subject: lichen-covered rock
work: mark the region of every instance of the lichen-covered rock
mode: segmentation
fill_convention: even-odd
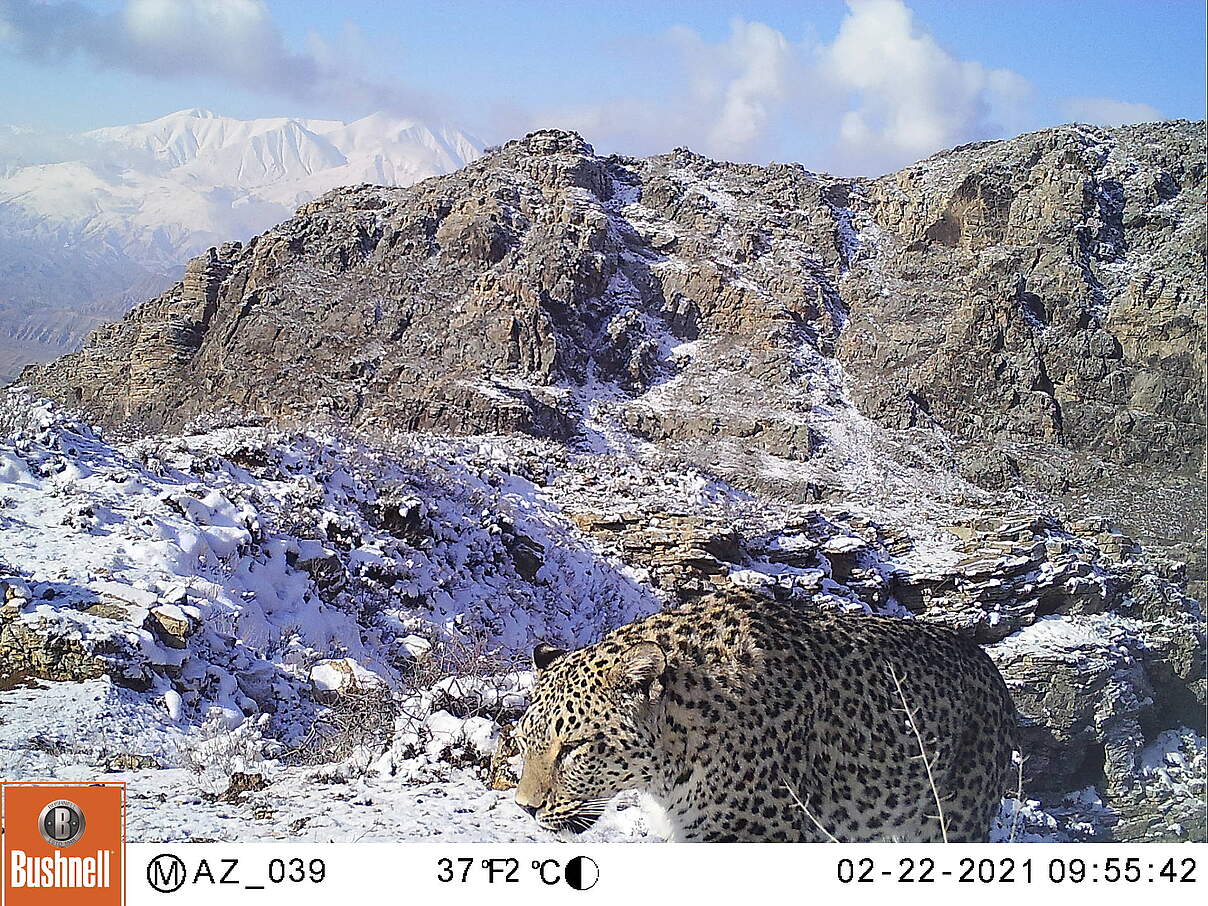
[[[1193,684],[1175,676],[1187,653],[1159,627],[1111,615],[1044,619],[989,649],[1010,689],[1020,714],[1019,745],[1025,757],[1025,788],[1029,795],[1050,795],[1092,785],[1114,812],[1117,826],[1110,830],[1110,839],[1179,838],[1179,833],[1156,817],[1175,806],[1176,792],[1153,786],[1152,765],[1144,752],[1155,737],[1154,727],[1178,726],[1185,715],[1198,722],[1194,709],[1188,714],[1171,713]],[[1186,638],[1201,666],[1204,658],[1203,639]]]
[[[145,626],[153,632],[161,642],[171,648],[182,649],[187,647],[188,639],[197,632],[201,625],[199,616],[194,608],[187,609],[175,604],[163,604],[150,609]]]
[[[955,433],[979,437],[994,435],[1053,441],[1117,460],[1195,471],[1203,455],[1203,319],[1197,318],[1203,257],[1203,124],[1175,122],[1110,130],[1073,126],[949,150],[875,182],[855,199],[879,229],[877,251],[853,266],[840,285],[851,315],[840,344],[840,356],[857,377],[852,391],[868,400],[870,415],[893,422],[936,420]]]
[[[379,689],[385,685],[381,677],[365,669],[353,658],[320,659],[309,671],[309,678],[314,691],[321,696],[331,697],[344,693],[354,693],[369,689]]]
[[[127,753],[118,754],[109,759],[106,765],[107,770],[113,772],[125,772],[145,770],[153,770],[162,768],[162,763],[154,756],[145,754]]]
[[[514,725],[508,724],[501,727],[496,745],[491,755],[487,771],[487,786],[494,790],[510,790],[515,788],[519,781],[519,767],[522,760],[520,749],[513,735]]]
[[[117,684],[144,691],[153,683],[154,668],[138,645],[121,635],[113,635],[94,642],[86,642],[60,621],[0,613],[0,673],[7,674],[15,673],[46,680],[78,682],[109,675]]]

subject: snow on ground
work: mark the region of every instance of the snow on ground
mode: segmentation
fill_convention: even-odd
[[[485,643],[518,649],[537,639],[583,644],[607,629],[658,609],[658,600],[614,564],[598,557],[533,481],[504,467],[443,460],[420,448],[404,466],[332,437],[276,434],[259,429],[228,429],[176,439],[150,439],[121,450],[47,406],[11,394],[4,402],[10,419],[23,421],[14,443],[0,446],[0,564],[35,591],[22,608],[22,620],[60,620],[85,641],[123,632],[153,660],[178,657],[140,625],[147,609],[172,604],[174,611],[277,662],[293,665],[339,653],[367,660],[366,667],[391,678],[398,667],[387,636],[409,627],[440,635],[467,624],[482,628]],[[126,621],[86,612],[83,602],[110,601],[127,609]]]
[[[1179,796],[1193,798],[1203,802],[1208,786],[1208,740],[1189,728],[1182,727],[1161,732],[1153,742],[1144,749],[1140,759],[1142,775],[1147,782],[1164,787]]]
[[[548,838],[504,793],[489,789],[487,767],[503,726],[524,708],[531,677],[515,668],[517,655],[537,640],[579,645],[663,606],[644,573],[603,552],[563,511],[607,513],[619,507],[756,519],[764,503],[711,477],[664,460],[649,463],[609,442],[607,451],[579,450],[559,462],[521,444],[404,438],[390,455],[334,435],[235,427],[121,444],[16,391],[0,399],[0,628],[20,626],[42,640],[61,672],[84,671],[74,682],[26,681],[20,665],[0,664],[0,776],[7,780],[120,778],[131,785],[131,839],[420,839],[525,841]],[[1036,652],[1074,657],[1133,636],[1131,619],[1102,615],[1044,618],[999,642],[998,654]],[[995,839],[1067,840],[1083,816],[1104,808],[1090,788],[1062,804],[1004,801]],[[1173,730],[1154,741],[1143,758],[1147,781],[1183,794],[1203,794],[1204,739]],[[734,585],[760,588],[789,580],[805,595],[860,609],[860,602],[834,581],[824,556],[818,569],[754,558],[728,572]],[[867,427],[835,401],[827,422],[833,464],[854,481],[901,489],[911,473],[868,473]],[[647,841],[666,837],[656,810],[647,803],[613,810],[588,839]],[[794,532],[768,535],[767,553],[779,560],[816,544],[833,556],[858,553],[867,542],[838,522],[821,539]],[[911,526],[916,546],[895,564],[950,566],[957,540],[936,522]],[[314,731],[322,723],[355,731],[348,745],[315,744]],[[243,793],[236,790],[243,775],[260,778]]]
[[[179,770],[153,772],[144,777],[119,777],[133,784],[128,822],[130,837],[142,841],[208,840],[253,841],[296,839],[306,842],[410,841],[417,842],[547,842],[560,838],[544,831],[514,803],[511,793],[488,790],[470,771],[452,769],[438,780],[406,785],[371,775],[349,779],[318,773],[288,772],[273,779],[265,789],[244,795],[238,803],[210,800],[189,789],[189,777]],[[659,842],[643,809],[636,806],[611,812],[581,838],[585,842]]]
[[[320,794],[311,795],[298,751],[335,695],[375,688],[412,690],[400,699],[414,720],[399,720],[389,758],[377,765],[354,763],[358,783],[378,803],[386,838],[424,835],[447,826],[456,838],[533,839],[531,820],[514,808],[478,819],[480,798],[503,803],[507,796],[487,792],[480,775],[496,738],[494,718],[455,719],[445,709],[465,690],[423,689],[447,670],[470,671],[464,683],[542,640],[578,646],[660,607],[662,601],[627,566],[598,552],[549,498],[539,469],[482,440],[451,447],[417,440],[410,451],[391,457],[333,436],[235,427],[118,445],[46,404],[13,391],[0,401],[0,596],[15,662],[0,664],[0,775],[7,779],[87,779],[113,767],[132,784],[134,840],[173,832],[154,823],[159,795],[176,797],[198,823],[193,836],[242,834],[248,814],[205,797],[223,794],[236,772],[264,774],[280,792],[278,810],[298,805],[290,821],[328,829],[326,838],[364,836],[370,809],[328,810]],[[468,763],[447,783],[440,757],[473,722]],[[26,682],[23,658],[39,658],[69,682]],[[390,830],[389,815],[413,814],[406,828]],[[632,836],[636,811],[611,832]],[[523,707],[522,697],[496,703],[502,709]],[[313,763],[325,749],[301,751]],[[474,707],[492,706],[479,694]]]
[[[85,779],[120,753],[145,753],[162,763],[172,760],[188,734],[188,725],[173,719],[153,698],[115,685],[106,677],[80,682],[41,682],[0,691],[0,776],[7,780],[30,780],[57,777],[64,779]]]
[[[1108,613],[1071,616],[1046,616],[1010,635],[989,649],[996,659],[1025,653],[1051,656],[1072,660],[1084,659],[1086,650],[1096,650],[1113,646],[1126,656],[1131,648],[1125,641],[1136,635],[1139,629],[1138,621]]]
[[[393,774],[352,764],[306,768],[284,766],[245,743],[254,733],[228,732],[246,756],[236,767],[265,777],[265,785],[236,797],[224,797],[233,771],[218,779],[179,767],[145,770],[111,770],[136,753],[161,765],[175,765],[199,745],[197,730],[172,720],[146,698],[101,679],[80,683],[40,683],[38,688],[18,688],[0,694],[0,776],[6,780],[119,781],[129,784],[129,839],[137,841],[244,841],[291,838],[312,842],[332,842],[424,840],[526,842],[558,839],[544,831],[513,803],[511,793],[488,790],[474,769],[433,764],[398,764]],[[658,841],[658,811],[634,796],[621,800],[583,839],[590,842]]]

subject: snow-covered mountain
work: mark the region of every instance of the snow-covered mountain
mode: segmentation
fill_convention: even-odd
[[[146,123],[111,127],[75,135],[0,125],[0,383],[26,362],[51,358],[74,346],[87,330],[120,314],[131,303],[166,288],[179,274],[184,261],[214,244],[253,236],[292,214],[298,206],[335,187],[363,183],[403,185],[457,169],[480,155],[481,144],[453,128],[377,114],[352,122],[290,118],[236,119],[190,108]]]

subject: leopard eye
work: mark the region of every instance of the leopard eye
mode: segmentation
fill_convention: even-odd
[[[591,739],[577,739],[563,743],[557,756],[556,761],[560,762],[572,753],[588,746],[593,742]]]

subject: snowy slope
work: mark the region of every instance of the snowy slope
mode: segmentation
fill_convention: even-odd
[[[280,664],[304,665],[331,654],[362,659],[370,670],[392,681],[410,656],[396,642],[411,633],[438,639],[463,625],[476,627],[486,646],[521,650],[538,639],[583,645],[611,627],[658,610],[662,602],[618,563],[598,556],[519,461],[488,443],[473,443],[454,458],[438,446],[417,446],[407,461],[383,456],[360,444],[323,434],[283,434],[256,428],[228,428],[172,439],[147,439],[120,448],[41,402],[11,391],[0,397],[0,423],[13,432],[0,450],[0,575],[16,575],[35,590],[19,619],[70,624],[69,633],[87,643],[126,638],[135,681],[139,670],[181,660],[144,627],[148,609],[168,600],[203,627],[220,627],[214,643]],[[123,612],[88,606],[107,601]]]
[[[359,443],[319,434],[288,435],[245,426],[118,445],[47,405],[10,391],[0,401],[0,618],[9,622],[0,637],[0,774],[6,780],[110,774],[132,781],[131,835],[137,840],[261,837],[269,825],[312,840],[391,839],[550,840],[505,794],[485,788],[479,769],[497,741],[498,723],[483,717],[454,717],[497,688],[501,709],[523,708],[532,675],[513,668],[503,677],[450,676],[426,688],[419,679],[442,650],[470,670],[465,640],[513,653],[541,639],[581,645],[609,628],[657,610],[663,602],[621,563],[593,549],[520,460],[486,441],[458,449],[418,441],[412,456],[384,458]],[[339,688],[341,671],[359,688],[391,687],[400,698],[387,751],[350,748],[325,761],[305,745],[324,691]],[[590,839],[648,839],[652,832],[646,808],[632,808],[604,820]],[[255,772],[266,784],[238,803],[222,797],[235,771]],[[30,653],[45,657],[58,681],[30,682],[16,661]],[[191,814],[183,825],[164,823],[161,791]],[[291,746],[308,753],[304,759],[284,755]],[[104,664],[105,675],[89,677],[94,664]]]

